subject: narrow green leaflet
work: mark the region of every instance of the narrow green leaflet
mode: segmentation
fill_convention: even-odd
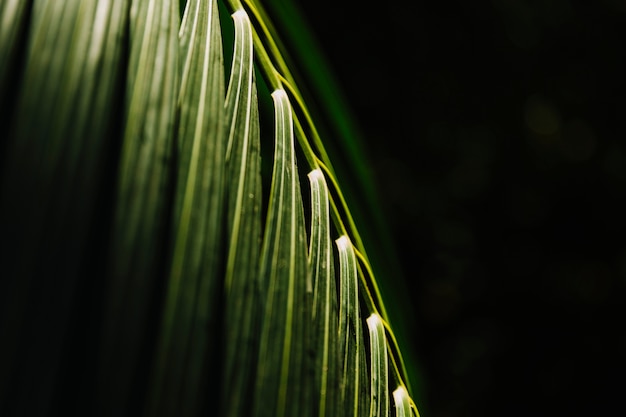
[[[349,238],[345,235],[336,240],[339,256],[340,273],[339,306],[339,347],[342,364],[342,370],[340,392],[344,415],[358,417],[363,415],[369,411],[369,391],[366,384],[368,380],[365,362],[364,338],[359,304],[357,266],[356,258],[352,244]]]
[[[226,188],[228,194],[227,225],[228,247],[224,289],[225,300],[224,333],[225,355],[220,409],[221,415],[236,417],[250,414],[252,393],[258,349],[260,305],[259,294],[259,263],[261,232],[261,205],[260,142],[258,104],[253,62],[252,30],[249,18],[243,10],[239,10],[232,15],[235,29],[234,53],[226,104],[226,121],[228,139]]]
[[[180,24],[178,4],[175,0],[132,0],[130,11],[130,51],[126,93],[124,132],[122,138],[113,226],[107,284],[107,303],[105,317],[100,382],[102,408],[113,415],[119,415],[130,399],[138,396],[132,389],[140,389],[140,381],[145,382],[148,376],[138,366],[146,359],[138,356],[145,343],[151,343],[149,332],[155,312],[154,307],[159,305],[158,295],[167,265],[166,239],[171,209],[173,166],[172,157],[178,83],[178,29]],[[58,5],[69,2],[53,2]]]
[[[395,406],[396,413],[396,417],[411,417],[413,416],[412,412],[411,401],[408,393],[404,387],[400,386],[393,393],[394,402]]]
[[[76,388],[77,382],[59,386],[59,372],[70,381],[78,381],[80,372],[64,368],[62,362],[67,352],[77,348],[78,342],[67,335],[77,319],[72,313],[72,307],[84,301],[76,296],[79,289],[89,287],[88,279],[100,272],[90,264],[102,227],[98,214],[108,214],[99,207],[99,199],[106,182],[107,158],[111,149],[110,136],[117,133],[114,128],[122,61],[122,45],[115,40],[123,37],[127,20],[124,14],[125,2],[109,3],[52,2],[40,0],[29,2],[4,1],[1,5],[0,47],[2,95],[10,82],[16,96],[10,106],[15,115],[2,126],[2,177],[0,207],[3,248],[0,258],[3,278],[0,300],[2,346],[0,350],[0,410],[9,402],[21,415],[45,415],[51,413],[54,392],[59,397]],[[14,59],[17,46],[24,46],[24,67]],[[2,398],[10,385],[18,394]],[[11,73],[21,72],[17,80],[3,79]]]
[[[206,396],[210,382],[207,372],[216,373],[215,352],[217,348],[217,299],[221,286],[220,279],[222,264],[222,228],[225,137],[223,130],[224,75],[220,25],[216,1],[189,0],[180,30],[181,80],[178,101],[180,113],[176,144],[178,159],[177,180],[174,193],[172,258],[157,352],[148,415],[197,415]]]
[[[311,409],[303,405],[307,387],[305,375],[306,345],[305,327],[309,326],[310,312],[307,306],[307,252],[304,216],[295,156],[291,106],[285,90],[277,90],[272,93],[275,107],[276,136],[274,164],[268,211],[262,250],[260,271],[261,277],[261,289],[265,302],[265,307],[261,325],[260,349],[257,364],[257,373],[254,400],[254,416],[282,417],[291,416],[307,416]]]
[[[370,361],[371,375],[370,373],[371,386],[370,417],[388,417],[390,412],[389,407],[388,368],[387,342],[386,341],[384,325],[379,315],[374,312],[366,321],[369,329],[370,351]]]
[[[318,417],[328,417],[340,414],[338,407],[339,367],[337,328],[338,322],[337,299],[332,248],[330,236],[330,222],[328,188],[323,174],[320,169],[315,169],[308,174],[311,188],[311,230],[309,252],[309,261],[310,275],[313,281],[313,301],[311,347],[314,354],[313,368],[314,380],[313,390],[314,394],[314,415]]]

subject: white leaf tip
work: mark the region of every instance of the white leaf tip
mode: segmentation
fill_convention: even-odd
[[[397,417],[410,417],[415,416],[419,417],[419,413],[415,407],[411,400],[408,392],[405,387],[401,385],[392,393],[395,405]],[[416,412],[412,414],[412,408]]]
[[[380,325],[382,325],[382,320],[378,314],[376,313],[372,313],[366,320],[369,327],[374,328]]]
[[[324,176],[320,168],[317,168],[309,172],[308,177],[311,181],[313,181],[324,180]]]
[[[248,16],[244,9],[237,9],[231,16],[232,18],[236,20],[237,19],[247,19],[248,17]]]
[[[281,88],[278,89],[274,90],[271,94],[271,95],[275,100],[282,99],[289,99],[285,90]]]
[[[395,390],[393,392],[394,399],[398,402],[400,402],[405,398],[409,398],[408,393],[406,389],[402,386],[400,386]]]
[[[336,238],[336,243],[339,250],[347,250],[351,247],[351,243],[349,237],[345,235],[344,235],[337,239]]]

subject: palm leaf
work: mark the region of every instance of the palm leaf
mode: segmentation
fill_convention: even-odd
[[[16,107],[14,121],[3,115],[2,128],[7,130],[0,195],[3,238],[2,263],[10,278],[2,283],[2,351],[0,355],[0,415],[48,415],[66,408],[74,392],[80,392],[83,407],[98,415],[177,415],[261,416],[416,415],[404,362],[358,228],[340,182],[326,147],[328,140],[305,100],[286,48],[260,0],[115,0],[18,3],[8,0],[0,4],[3,26],[0,42],[0,92],[10,91],[1,108]],[[80,371],[64,366],[80,352]],[[231,72],[223,67],[231,52],[222,49],[233,42]],[[310,198],[303,198],[304,176],[308,171]],[[89,322],[89,340],[83,341],[82,322]],[[226,20],[225,7],[232,13],[233,26]],[[262,170],[262,162],[272,163],[272,171]],[[266,193],[260,188],[263,181],[271,184]],[[263,119],[272,105],[274,117]]]
[[[370,358],[371,379],[370,394],[371,392],[370,409],[370,417],[385,417],[389,416],[389,402],[388,369],[387,344],[386,342],[384,326],[380,317],[375,312],[367,320],[367,325],[369,330],[370,350],[371,360]]]
[[[305,364],[306,340],[304,332],[308,314],[306,292],[308,279],[305,223],[295,159],[294,138],[291,107],[285,90],[277,90],[272,93],[275,105],[276,136],[275,141],[275,157],[268,213],[261,254],[260,275],[261,295],[264,299],[265,307],[261,330],[253,415],[282,417],[305,412],[300,405],[305,393]]]
[[[249,399],[252,395],[259,340],[258,322],[260,303],[259,263],[261,232],[261,213],[260,132],[256,86],[254,78],[251,25],[246,13],[240,10],[233,14],[235,26],[235,48],[230,81],[226,101],[228,136],[227,166],[228,218],[227,224],[228,248],[224,287],[225,306],[224,333],[225,346],[237,347],[226,350],[223,376],[222,415],[234,417],[251,413]]]
[[[309,267],[314,286],[312,306],[312,327],[311,348],[315,353],[313,365],[314,383],[313,390],[315,394],[313,405],[313,413],[319,417],[336,415],[340,413],[338,398],[337,394],[340,382],[337,320],[338,314],[334,267],[330,233],[329,191],[323,174],[320,169],[315,169],[308,174],[311,190],[311,227],[309,251]]]
[[[223,210],[226,139],[223,131],[224,71],[221,44],[221,34],[216,1],[196,1],[188,1],[180,30],[179,41],[181,57],[180,90],[178,98],[179,120],[176,148],[178,162],[173,204],[172,256],[159,339],[154,367],[149,415],[196,415],[204,399],[203,392],[208,389],[209,381],[205,374],[209,370],[216,372],[210,362],[216,345],[214,336],[218,330],[216,315],[220,284],[218,277],[222,267],[222,214]]]
[[[361,317],[358,295],[358,284],[356,259],[352,245],[348,237],[344,235],[336,241],[339,253],[340,275],[339,341],[339,347],[342,360],[341,401],[344,407],[344,414],[350,416],[359,416],[366,412],[366,404],[367,388],[364,382],[367,378],[362,375],[368,371],[364,366],[363,324]]]

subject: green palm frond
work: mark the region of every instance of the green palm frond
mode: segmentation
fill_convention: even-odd
[[[2,250],[0,404],[0,415],[50,415],[73,412],[92,415],[235,416],[418,416],[402,355],[393,332],[367,252],[325,144],[332,139],[321,136],[275,28],[260,1],[177,0],[19,1],[1,2],[0,89],[2,96],[2,177],[1,202]],[[265,121],[263,107],[272,105],[274,118]]]

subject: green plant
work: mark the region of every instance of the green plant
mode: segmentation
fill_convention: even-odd
[[[391,390],[397,417],[418,414],[408,391],[407,373],[362,241],[328,155],[270,20],[258,1],[215,1],[132,0],[47,2],[7,0],[0,7],[4,27],[0,41],[3,143],[2,187],[3,273],[0,372],[0,411],[5,415],[47,415],[64,412],[75,403],[77,412],[98,415],[215,415],[294,416],[391,415]],[[230,36],[224,16],[226,8],[233,13],[234,37],[228,85],[222,48]],[[273,125],[258,115],[270,96],[274,107]],[[272,172],[265,173],[261,157],[274,159]],[[297,154],[305,159],[308,171],[296,165]],[[307,172],[311,194],[301,192]],[[265,148],[274,136],[274,154]]]

